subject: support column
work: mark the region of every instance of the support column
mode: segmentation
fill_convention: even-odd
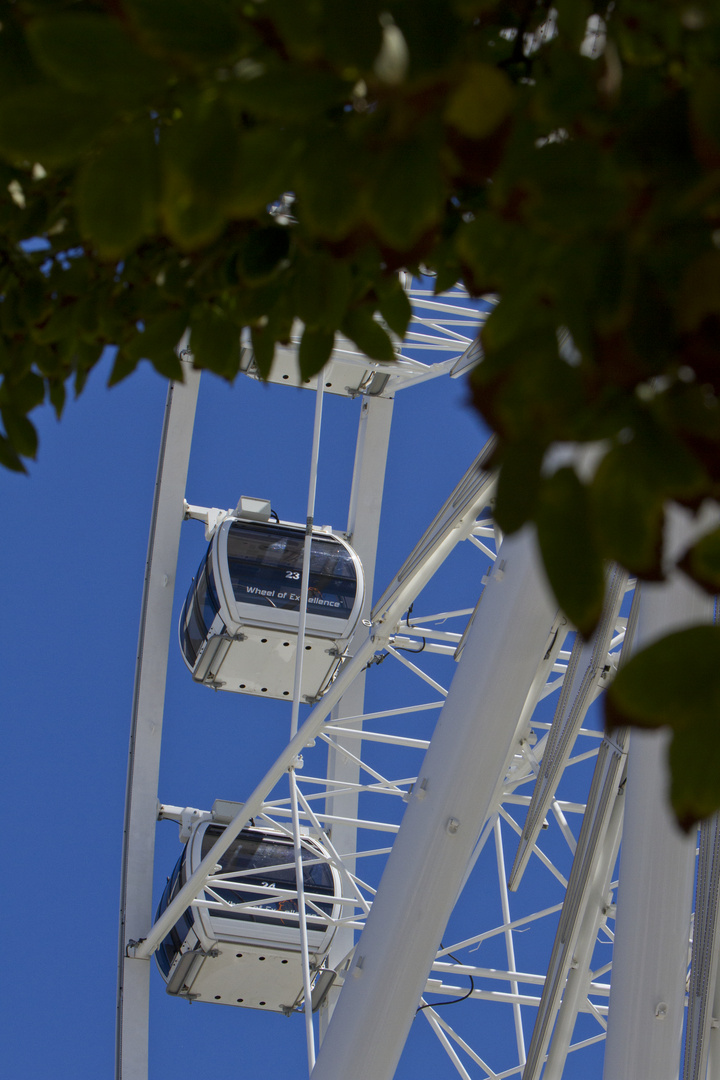
[[[669,731],[646,732],[635,729],[630,734],[625,821],[622,844],[604,1080],[676,1080],[679,1074],[696,840],[695,833],[683,835],[668,806],[667,746]],[[676,571],[664,584],[642,585],[640,616],[636,641],[639,649],[668,633],[712,620],[712,600]]]
[[[166,677],[178,549],[191,440],[200,374],[184,361],[185,384],[171,384],[168,391],[154,497],[141,613],[132,714],[122,859],[116,1040],[116,1080],[148,1080],[148,1028],[150,961],[126,956],[127,941],[145,936],[152,923],[152,890],[158,779]]]
[[[347,531],[352,545],[360,558],[365,576],[366,597],[361,619],[370,618],[382,500],[394,402],[392,398],[372,397],[363,401],[358,433]],[[358,763],[342,753],[344,744],[353,755],[358,755],[361,744],[356,740],[336,735],[337,750],[334,746],[328,749],[328,778],[341,783],[357,784],[361,776]],[[353,682],[331,714],[333,719],[361,715],[364,709],[365,677],[364,671]],[[344,863],[350,873],[354,873],[356,860],[349,854],[356,849],[356,826],[336,822],[331,829],[332,839],[337,851],[346,857]],[[342,925],[336,930],[328,959],[329,968],[336,968],[353,947],[355,931]],[[326,803],[326,813],[349,819],[358,818],[358,792],[333,797],[331,788]],[[322,1041],[340,991],[332,986],[320,1010],[320,1037]],[[362,622],[357,633],[361,641],[367,634]],[[354,912],[350,909],[341,913],[348,916]]]
[[[507,767],[516,747],[518,721],[539,663],[546,651],[556,609],[537,563],[534,536],[526,530],[503,543],[495,573],[485,590],[439,721],[406,812],[314,1069],[312,1080],[389,1080],[393,1076],[442,935],[457,896],[470,855],[485,821],[497,808]]]

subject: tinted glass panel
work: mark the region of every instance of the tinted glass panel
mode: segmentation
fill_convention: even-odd
[[[304,541],[304,530],[277,526],[234,521],[228,533],[228,564],[235,601],[290,610],[299,610]],[[330,538],[312,538],[310,576],[307,611],[311,613],[346,619],[352,611],[357,587],[355,570],[351,556],[341,544]]]
[[[180,918],[158,948],[156,954],[156,961],[166,979],[169,977],[170,969],[176,956],[179,952],[188,932],[194,921],[192,910],[188,909]],[[184,849],[174,868],[161,897],[155,917],[156,921],[161,916],[186,880],[185,871],[186,848]]]
[[[219,610],[219,605],[213,576],[211,550],[207,554],[201,563],[187,596],[181,617],[181,646],[189,665],[194,666],[198,653]]]
[[[221,872],[256,871],[240,879],[250,884],[294,890],[296,886],[293,845],[291,841],[279,841],[248,830],[241,833],[220,860]],[[334,892],[331,870],[325,862],[304,863],[317,859],[313,853],[303,850],[303,880],[306,891],[332,897]],[[231,918],[263,923],[283,924],[282,918],[263,917],[248,911],[236,913],[212,911],[214,917]],[[214,889],[220,896],[232,903],[237,904],[262,900],[259,893]],[[203,859],[223,831],[222,826],[208,826],[203,838],[201,855]],[[262,905],[265,910],[298,912],[297,901],[292,899]],[[322,928],[323,924],[316,918],[308,917],[309,927]],[[332,905],[315,901],[324,913],[331,914]],[[297,920],[288,920],[285,925],[298,926]],[[306,906],[308,916],[312,916],[312,909]]]

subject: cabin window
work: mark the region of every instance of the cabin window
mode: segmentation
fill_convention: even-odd
[[[188,909],[181,916],[160,945],[156,953],[157,964],[167,980],[169,976],[170,969],[176,956],[180,951],[188,932],[194,921],[192,910]],[[155,917],[155,922],[162,915],[186,880],[185,867],[186,849],[184,849],[174,868],[161,897]]]
[[[209,549],[200,566],[186,599],[181,618],[183,652],[190,666],[194,666],[199,651],[219,610],[219,604],[214,579],[211,549]]]
[[[248,884],[291,890],[296,889],[293,843],[245,830],[230,846],[220,860],[222,874],[253,871],[236,880],[239,885],[245,880]],[[304,889],[308,892],[332,897],[335,893],[330,867],[311,851],[302,849]],[[216,909],[211,912],[213,917],[240,919],[260,923],[283,924],[282,915],[264,916],[248,910],[237,912]],[[256,901],[262,903],[262,894],[213,887],[213,891],[232,904],[240,904]],[[298,912],[297,901],[293,899],[281,900],[261,904],[267,912]],[[201,858],[205,857],[222,832],[222,827],[209,825],[203,837]],[[312,917],[312,909],[306,905],[308,927],[322,929],[325,925],[316,917]],[[331,915],[332,904],[314,901],[325,914]],[[298,927],[298,919],[289,919],[285,925]]]
[[[304,533],[297,529],[236,521],[230,526],[227,545],[228,565],[234,596],[237,602],[299,611],[304,542]],[[311,550],[310,577],[307,609],[309,613],[344,619],[349,617],[353,609],[357,586],[356,570],[350,553],[339,543],[331,538],[313,537]]]

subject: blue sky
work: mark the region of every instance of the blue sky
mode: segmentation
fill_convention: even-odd
[[[0,472],[5,564],[2,639],[5,734],[2,787],[9,819],[3,831],[5,955],[2,1006],[7,1077],[35,1080],[50,1074],[57,1080],[112,1075],[119,879],[128,734],[144,562],[166,385],[146,364],[112,391],[105,386],[109,365],[102,364],[58,424],[48,408],[36,414],[42,443],[28,478]],[[270,498],[281,519],[301,521],[305,515],[314,394],[288,387],[265,387],[241,376],[233,387],[206,375],[201,386],[187,494],[190,503],[231,508],[243,494]],[[192,683],[172,636],[159,796],[163,802],[209,808],[215,797],[242,799],[255,786],[288,739],[290,705],[209,691]],[[381,526],[376,596],[388,581],[485,441],[486,433],[467,403],[466,383],[445,378],[397,394]],[[284,1076],[289,1080],[306,1076],[303,1021],[169,999],[159,976],[153,972],[151,1080],[187,1080],[221,1070],[228,1077]],[[359,402],[325,396],[316,521],[342,529],[346,523]],[[427,1080],[457,1074],[420,1017],[413,1028],[422,1027],[402,1060],[397,1079]],[[463,554],[432,594],[432,603],[474,604],[485,565],[474,550]],[[201,524],[187,522],[181,539],[176,615],[205,546]],[[157,843],[156,899],[180,851],[175,825],[160,823]],[[375,701],[388,702],[399,685],[388,664],[373,670]],[[489,1046],[506,1037],[490,1023]],[[460,933],[475,903],[458,912]],[[552,934],[537,945],[547,950]]]

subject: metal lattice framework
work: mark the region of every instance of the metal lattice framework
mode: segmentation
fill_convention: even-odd
[[[297,690],[287,746],[229,821],[226,831],[154,926],[151,916],[153,836],[158,816],[188,825],[213,816],[210,808],[157,805],[157,781],[174,573],[198,377],[188,365],[186,384],[170,390],[159,466],[142,615],[130,753],[120,944],[118,1080],[147,1080],[148,958],[188,904],[221,911],[243,876],[216,873],[219,857],[249,819],[293,837],[297,859],[301,826],[322,845],[341,882],[334,942],[320,969],[313,968],[304,935],[304,992],[294,1004],[306,1017],[309,1068],[315,1080],[392,1077],[407,1036],[426,1024],[447,1053],[449,1077],[535,1080],[585,1075],[584,1052],[598,1065],[598,1045],[609,1039],[605,1076],[675,1080],[680,1066],[695,842],[675,835],[662,807],[660,737],[646,736],[641,765],[628,764],[628,732],[604,735],[595,702],[630,649],[667,627],[712,618],[711,605],[678,581],[639,592],[621,571],[609,569],[604,615],[592,640],[584,643],[552,604],[528,534],[503,540],[491,517],[495,478],[488,469],[492,440],[469,468],[363,620],[336,680],[299,725]],[[312,515],[323,390],[363,398],[347,529],[372,587],[385,463],[395,393],[419,382],[462,374],[481,358],[477,330],[492,302],[474,305],[460,287],[436,298],[426,282],[407,282],[415,314],[394,366],[370,362],[341,340],[323,376],[308,385],[318,395],[308,514]],[[702,829],[684,1070],[685,1080],[720,1076],[718,1055],[714,1050],[718,953],[718,844],[715,821]],[[623,818],[629,864],[620,871],[624,889],[631,894],[615,967],[621,1003],[607,1028]],[[297,899],[296,913],[284,916],[303,930],[306,897],[269,887],[255,889],[261,904]],[[639,938],[642,920],[653,924],[656,942],[671,934],[674,947],[658,946],[649,972]],[[292,347],[279,357],[270,381],[298,386]],[[461,602],[437,606],[446,580],[464,581]],[[242,367],[254,378],[253,355],[245,349]]]

